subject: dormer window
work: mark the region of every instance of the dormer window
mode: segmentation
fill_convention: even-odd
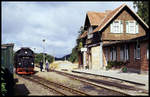
[[[113,33],[123,33],[123,22],[120,20],[115,20],[111,25],[110,29],[111,27],[110,32]]]

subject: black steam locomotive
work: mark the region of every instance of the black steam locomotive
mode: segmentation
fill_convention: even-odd
[[[34,52],[29,48],[22,48],[18,50],[15,54],[14,58],[14,62],[16,70],[16,73],[19,74],[33,74],[34,72]]]

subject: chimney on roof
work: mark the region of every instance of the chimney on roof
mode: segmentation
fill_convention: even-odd
[[[105,10],[106,15],[107,14],[113,10]]]

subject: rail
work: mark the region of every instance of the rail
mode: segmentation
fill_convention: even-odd
[[[30,75],[32,76],[21,76],[24,78],[35,82],[44,86],[44,87],[48,87],[46,88],[53,90],[58,93],[64,96],[76,95],[89,96],[89,94],[85,93],[85,92],[74,89],[63,85],[59,83],[53,82],[40,77],[35,75]]]

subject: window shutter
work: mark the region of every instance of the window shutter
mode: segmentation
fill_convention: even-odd
[[[120,24],[120,33],[123,33],[123,21],[121,19]]]
[[[135,26],[136,30],[135,29],[136,33],[139,33],[139,27],[137,21],[136,23],[136,28]]]
[[[111,30],[110,28],[111,31],[109,32],[113,32],[113,24],[112,22],[110,26]]]
[[[126,21],[126,33],[129,33],[129,23],[130,22]]]

